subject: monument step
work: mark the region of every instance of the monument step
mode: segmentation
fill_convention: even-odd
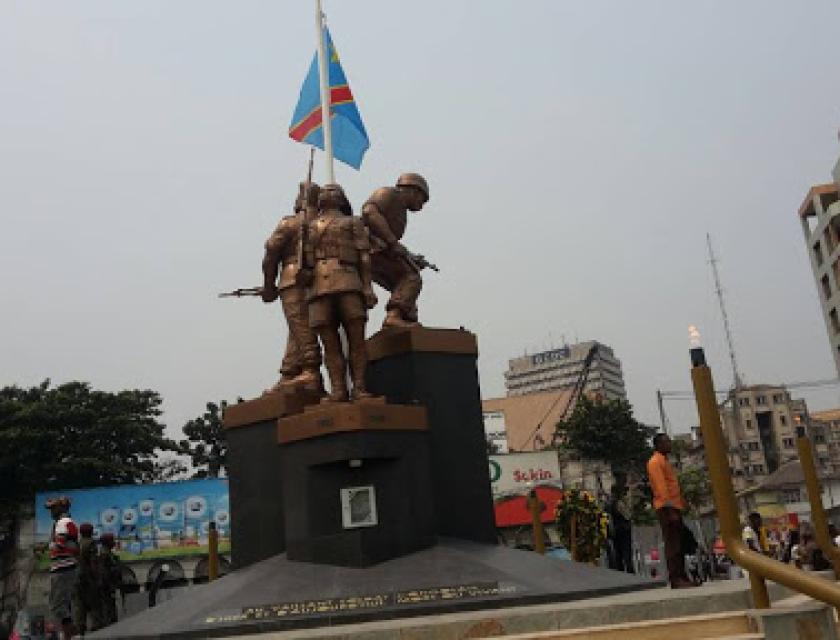
[[[742,611],[722,613],[615,624],[582,628],[519,634],[503,636],[509,640],[673,640],[676,636],[682,640],[705,640],[709,639],[732,640],[761,640],[765,637],[760,633],[755,633],[748,615]]]

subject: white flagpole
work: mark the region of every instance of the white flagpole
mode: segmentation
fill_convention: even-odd
[[[333,160],[333,155],[331,121],[331,97],[328,74],[328,62],[324,35],[323,14],[320,0],[316,0],[316,23],[318,38],[318,53],[320,88],[322,115],[322,128],[324,143],[324,150],[326,158],[326,169],[327,183],[335,183]]]

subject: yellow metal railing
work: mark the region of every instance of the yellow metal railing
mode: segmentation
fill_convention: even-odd
[[[765,582],[768,579],[836,607],[840,606],[840,586],[813,574],[807,573],[751,550],[741,541],[741,527],[733,488],[726,447],[710,369],[706,363],[703,348],[691,348],[692,378],[714,500],[720,524],[721,536],[730,558],[749,573],[754,606],[761,609],[770,607],[770,601]]]

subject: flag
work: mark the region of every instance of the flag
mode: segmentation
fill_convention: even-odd
[[[328,66],[328,78],[331,96],[332,145],[334,157],[359,170],[364,154],[369,147],[369,140],[359,112],[339,60],[338,55],[327,28],[324,26],[325,49]],[[299,100],[293,115],[288,135],[294,140],[324,149],[317,50],[302,86]]]

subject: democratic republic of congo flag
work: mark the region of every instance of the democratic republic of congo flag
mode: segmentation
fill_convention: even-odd
[[[369,140],[359,112],[339,60],[338,55],[327,28],[324,26],[324,34],[331,102],[332,142],[334,157],[359,170],[364,154],[369,147]],[[324,149],[318,63],[318,56],[316,52],[300,92],[300,98],[292,118],[289,135],[294,140]]]

